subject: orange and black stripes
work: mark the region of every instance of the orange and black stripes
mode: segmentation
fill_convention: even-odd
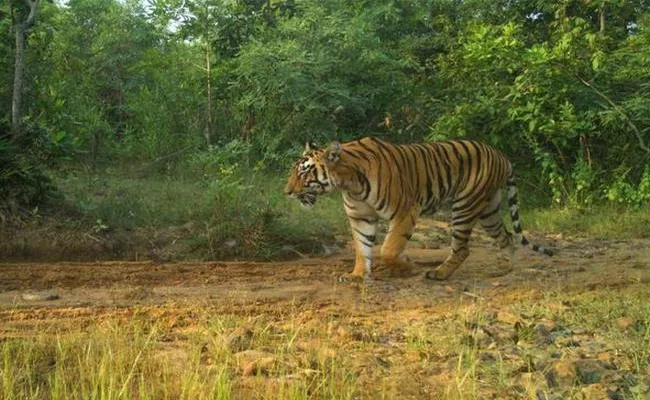
[[[327,150],[317,150],[308,144],[302,157],[294,167],[284,192],[299,199],[305,206],[311,206],[315,201],[316,196],[337,189],[343,193],[345,210],[354,234],[357,250],[357,259],[352,276],[368,274],[372,265],[371,248],[376,240],[376,223],[379,218],[389,221],[388,234],[382,248],[382,257],[388,264],[403,265],[401,254],[413,231],[418,215],[435,213],[442,205],[450,204],[452,213],[451,228],[451,254],[445,262],[451,272],[468,256],[468,240],[476,223],[480,223],[501,248],[512,247],[512,234],[506,230],[500,215],[501,189],[507,187],[508,201],[516,242],[527,245],[529,241],[523,236],[518,213],[517,192],[512,165],[503,153],[483,143],[470,140],[457,140],[440,142],[397,145],[374,138],[366,138],[342,144],[334,141]],[[551,256],[552,251],[533,244],[532,249]]]

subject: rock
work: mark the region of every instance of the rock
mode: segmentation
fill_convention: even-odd
[[[268,357],[255,361],[251,362],[247,364],[242,367],[242,376],[246,376],[263,375],[268,376],[271,369],[276,363],[276,359],[272,357]]]
[[[230,238],[228,239],[226,239],[223,243],[224,247],[231,249],[237,246],[238,245],[238,241],[236,239]]]
[[[57,300],[61,297],[57,294],[51,293],[23,293],[21,296],[23,300],[28,301],[50,301]]]
[[[534,329],[539,335],[543,335],[544,336],[548,335],[556,329],[557,325],[554,321],[546,319],[545,319],[535,324]]]
[[[273,354],[261,351],[253,350],[245,350],[235,354],[235,358],[241,371],[243,376],[268,375],[272,367],[276,365],[277,359]]]
[[[597,360],[587,359],[578,360],[574,363],[577,377],[582,384],[594,384],[600,382],[601,378],[606,372],[601,363]]]
[[[635,322],[632,318],[626,317],[621,317],[616,320],[616,324],[620,329],[625,330],[626,330],[634,326]]]
[[[571,360],[565,359],[553,361],[547,375],[547,381],[550,387],[558,387],[565,388],[572,387],[577,378],[577,375],[575,363]]]
[[[535,330],[536,339],[540,342],[544,344],[550,344],[554,342],[556,335],[553,334],[556,328],[556,324],[552,321],[548,320],[544,320],[541,322],[537,322],[533,327],[534,332]]]
[[[309,369],[302,369],[295,373],[291,374],[285,376],[285,379],[290,380],[303,380],[307,379],[312,378],[320,374],[321,372],[317,370],[307,368]]]
[[[520,375],[520,385],[525,388],[529,392],[533,392],[545,387],[546,380],[544,376],[541,372],[527,372]]]
[[[516,315],[506,311],[499,311],[496,313],[495,320],[498,322],[505,324],[514,326],[516,323],[521,321],[521,319],[517,316]]]
[[[609,400],[610,398],[607,388],[603,385],[599,383],[595,383],[582,388],[580,392],[581,396],[584,400]]]
[[[252,344],[253,332],[249,329],[245,327],[239,327],[229,334],[224,340],[224,346],[232,352],[234,353],[239,352],[250,349]]]
[[[557,338],[554,341],[557,347],[579,347],[581,346],[581,342],[577,340],[573,337],[559,337]]]
[[[473,336],[475,343],[480,347],[485,347],[490,344],[492,340],[490,336],[484,329],[479,328],[474,332]]]
[[[597,354],[596,357],[597,360],[600,361],[604,368],[611,369],[616,369],[616,365],[615,364],[613,355],[611,351],[605,351]]]
[[[335,254],[340,253],[342,249],[338,246],[334,245],[333,246],[329,246],[324,244],[322,244],[322,255],[326,257]]]
[[[465,336],[462,340],[463,343],[469,346],[473,346],[481,348],[485,348],[492,343],[492,338],[481,328],[476,328],[472,333]]]

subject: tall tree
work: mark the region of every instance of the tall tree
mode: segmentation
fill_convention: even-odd
[[[40,0],[24,0],[11,10],[14,12],[15,48],[14,81],[13,87],[12,108],[11,121],[14,140],[19,140],[22,135],[22,101],[24,81],[25,57],[25,44],[27,33],[35,22],[37,12]]]

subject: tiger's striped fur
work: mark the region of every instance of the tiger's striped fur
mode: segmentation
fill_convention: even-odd
[[[373,262],[371,250],[376,240],[377,223],[379,219],[388,221],[388,232],[381,249],[381,260],[397,274],[410,272],[412,265],[402,253],[413,232],[418,216],[435,213],[443,204],[451,203],[451,225],[452,237],[450,254],[440,266],[425,275],[431,279],[447,279],[469,255],[468,240],[475,225],[478,221],[501,248],[514,252],[513,242],[528,245],[528,239],[523,235],[518,213],[517,190],[512,165],[503,153],[483,143],[469,140],[458,140],[442,142],[396,145],[374,138],[366,138],[342,144],[334,142],[326,149],[320,150],[309,144],[292,169],[285,190],[286,194],[296,198],[307,207],[312,206],[321,194],[337,190],[342,191],[345,210],[353,232],[356,250],[356,260],[352,273],[344,275],[343,279],[359,279],[370,276]],[[515,237],[505,228],[500,214],[501,188],[507,187],[507,195]],[[550,250],[533,244],[533,250],[552,256]]]

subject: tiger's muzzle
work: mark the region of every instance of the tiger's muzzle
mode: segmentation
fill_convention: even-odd
[[[302,190],[295,190],[289,185],[285,186],[284,193],[288,196],[297,199],[303,207],[307,208],[311,208],[316,202],[319,195],[325,192],[325,185],[312,183],[312,185]]]

